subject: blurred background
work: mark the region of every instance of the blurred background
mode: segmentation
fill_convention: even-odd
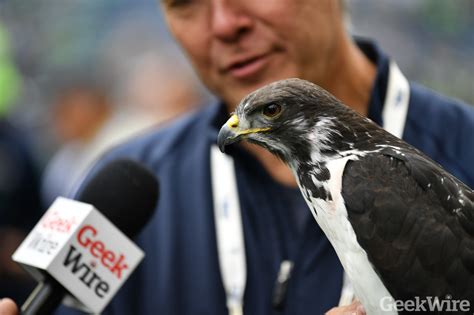
[[[0,0],[0,296],[5,296],[4,290],[18,301],[22,301],[25,293],[33,285],[9,259],[10,254],[55,196],[70,192],[90,163],[109,147],[152,125],[163,124],[184,113],[208,102],[212,97],[197,80],[189,65],[168,34],[156,0],[106,0],[96,1],[74,0]],[[350,16],[350,28],[355,35],[371,37],[396,60],[407,77],[448,95],[474,103],[474,0],[347,0]]]
[[[2,79],[2,90],[8,90],[1,103],[8,103],[10,107],[8,114],[13,121],[22,127],[34,144],[39,162],[45,164],[60,143],[56,130],[52,130],[54,118],[54,101],[58,90],[77,83],[94,85],[100,83],[103,90],[115,107],[127,107],[131,110],[154,111],[158,121],[166,120],[180,110],[168,104],[177,101],[165,98],[171,97],[167,91],[173,90],[174,97],[184,97],[179,102],[201,103],[208,97],[193,75],[189,66],[167,32],[156,0],[107,0],[95,1],[73,0],[42,0],[36,1],[14,0],[0,0],[0,49],[9,51],[9,56],[2,57],[2,64],[11,63],[8,78]],[[474,64],[472,60],[474,48],[474,0],[445,1],[441,0],[347,0],[354,34],[375,38],[384,50],[397,60],[404,73],[412,80],[418,81],[443,93],[474,103]],[[183,80],[193,89],[180,89],[176,82]]]

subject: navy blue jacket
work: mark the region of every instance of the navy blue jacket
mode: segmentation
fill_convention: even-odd
[[[16,128],[6,120],[0,117],[0,239],[0,251],[2,256],[11,251],[11,246],[15,244],[5,236],[9,229],[13,229],[18,233],[27,233],[41,217],[39,191],[39,174],[36,167],[32,151],[27,140],[21,130]],[[3,260],[0,265],[0,296],[8,296],[22,303],[34,287],[34,281],[24,277],[23,275],[19,276],[15,273],[5,272],[4,269]]]
[[[223,106],[215,104],[182,119],[163,129],[151,132],[115,149],[104,157],[98,167],[118,157],[128,157],[147,165],[161,181],[161,196],[156,214],[138,237],[137,242],[146,252],[145,260],[120,291],[108,309],[110,314],[152,314],[207,315],[227,314],[224,291],[219,272],[212,204],[209,155],[211,145],[215,143],[219,128],[228,117]],[[236,164],[236,173],[242,212],[247,258],[248,277],[245,295],[244,313],[250,315],[286,314],[290,315],[321,314],[337,304],[342,284],[342,268],[331,246],[305,207],[298,191],[276,184],[255,159],[238,147],[231,150]],[[470,186],[474,187],[474,108],[441,96],[423,87],[412,84],[410,105],[403,138],[426,153]],[[370,105],[370,117],[380,124],[388,70],[388,59],[371,44],[361,44],[362,48],[377,65],[378,73]],[[286,308],[281,312],[273,311],[271,304],[272,292],[280,262],[288,257],[296,263],[286,299]]]
[[[16,228],[26,232],[31,229],[41,216],[39,194],[39,173],[35,166],[33,155],[27,141],[20,130],[17,129],[6,120],[0,117],[0,227],[4,227]]]

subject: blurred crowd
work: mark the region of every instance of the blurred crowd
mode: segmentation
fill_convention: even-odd
[[[43,123],[34,122],[29,125],[18,117],[15,106],[21,103],[22,86],[27,85],[14,60],[11,48],[11,39],[4,25],[0,25],[0,284],[0,296],[10,296],[21,303],[36,284],[22,269],[11,260],[11,255],[51,203],[59,196],[72,197],[78,184],[96,159],[112,147],[139,133],[144,132],[149,128],[165,124],[205,102],[209,97],[177,51],[165,43],[152,49],[148,47],[127,47],[122,44],[128,42],[123,36],[129,36],[130,28],[120,29],[107,39],[108,44],[101,57],[89,64],[79,63],[55,68],[42,83],[39,89],[45,113],[42,117]],[[35,126],[42,126],[38,130],[39,134],[34,136]]]
[[[121,23],[107,28],[114,30],[100,34],[100,46],[91,57],[78,57],[76,62],[51,62],[44,71],[31,70],[37,65],[31,61],[40,47],[45,48],[40,56],[57,53],[47,41],[41,46],[41,39],[35,38],[31,48],[24,44],[24,38],[12,38],[19,33],[14,30],[21,19],[0,14],[0,54],[0,284],[0,296],[10,296],[21,303],[35,284],[11,259],[11,254],[42,214],[57,196],[71,196],[81,179],[96,159],[111,147],[153,126],[162,125],[208,102],[211,97],[204,89],[180,53],[161,30],[140,15],[121,19]],[[390,51],[400,49],[417,51],[415,42],[408,46],[400,44],[400,34],[389,28],[389,34],[381,33],[380,38],[391,38],[391,42],[383,45]],[[460,80],[453,87],[467,86],[458,96],[465,98],[473,97],[474,86],[471,70],[465,69],[469,76],[463,72],[456,76]],[[354,19],[360,21],[371,21],[360,17],[362,12],[369,10],[368,1],[354,0],[358,5],[358,10],[353,11]],[[117,16],[134,6],[134,1],[114,1],[122,4],[120,13],[109,10]],[[19,40],[20,54],[26,54],[19,64],[13,51],[13,43]],[[417,78],[420,68],[407,68],[409,76],[429,84],[426,80]],[[462,39],[458,41],[474,50],[474,42],[470,31],[468,40]],[[433,48],[433,54],[445,57],[446,50]],[[26,9],[19,4],[12,12],[22,15]],[[159,21],[158,8],[154,1],[150,1],[156,13],[151,15]],[[465,27],[455,34],[463,34],[462,30],[469,30],[473,21],[467,20]],[[108,20],[101,15],[97,28],[104,26]],[[371,25],[361,24],[358,28],[365,34]],[[432,11],[430,15],[437,28],[441,25]],[[399,1],[400,7],[413,5],[411,1]],[[452,23],[446,22],[446,32],[462,18]],[[433,71],[428,69],[426,78],[434,78]],[[102,8],[93,8],[99,12],[105,12],[105,0]],[[472,14],[472,1],[460,1],[468,4]],[[32,21],[22,21],[31,27],[35,25]],[[97,42],[88,42],[82,46],[93,46]],[[48,59],[64,60],[56,55]],[[404,56],[397,56],[403,66]],[[0,1],[0,9],[5,9],[5,4]],[[460,58],[445,58],[454,62]],[[439,88],[439,82],[433,82],[434,87]],[[52,5],[53,14],[58,7]],[[410,29],[418,29],[413,25],[408,25]],[[418,61],[425,57],[414,56]],[[474,99],[465,99],[473,104]],[[68,55],[67,49],[61,54]],[[381,14],[385,20],[387,14]],[[12,26],[12,33],[7,26]]]

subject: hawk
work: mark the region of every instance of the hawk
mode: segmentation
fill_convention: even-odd
[[[221,129],[218,136],[218,144],[222,151],[225,146],[243,139],[264,147],[283,161],[291,168],[300,189],[314,217],[333,246],[354,288],[355,294],[364,306],[368,314],[397,313],[397,307],[384,308],[383,302],[388,298],[404,302],[412,300],[467,301],[474,311],[474,194],[472,190],[418,150],[378,126],[369,119],[359,115],[320,87],[305,80],[289,79],[270,84],[250,94],[241,101],[235,112]]]

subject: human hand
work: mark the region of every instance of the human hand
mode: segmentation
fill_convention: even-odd
[[[336,307],[332,308],[332,309],[325,313],[325,315],[366,315],[365,309],[364,308],[362,304],[358,301],[355,301],[351,304],[346,306]]]
[[[6,298],[0,300],[0,315],[19,315],[19,312],[17,307],[14,301],[10,299]]]

